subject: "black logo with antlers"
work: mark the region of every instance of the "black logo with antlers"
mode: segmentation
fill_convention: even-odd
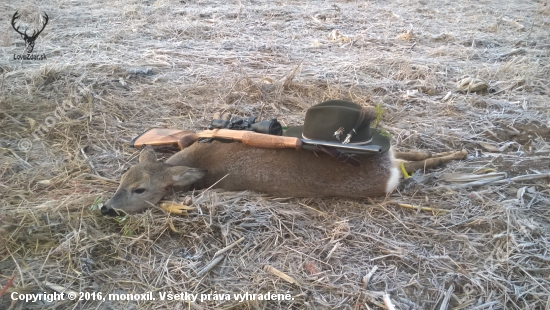
[[[45,21],[42,27],[43,28],[38,31],[34,30],[31,36],[27,35],[27,29],[25,29],[24,33],[19,31],[20,26],[16,26],[16,21],[20,16],[16,10],[12,18],[11,24],[15,31],[21,35],[21,36],[24,40],[26,44],[26,49],[27,53],[32,53],[32,52],[34,48],[35,41],[40,33],[43,31],[47,24],[49,19],[48,15],[44,12],[44,19]]]

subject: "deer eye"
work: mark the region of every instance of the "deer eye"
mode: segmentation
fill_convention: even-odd
[[[139,194],[143,193],[147,190],[143,188],[136,188],[138,189],[134,189],[133,192]]]

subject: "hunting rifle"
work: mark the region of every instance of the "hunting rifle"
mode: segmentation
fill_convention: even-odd
[[[305,139],[301,139],[293,137],[271,135],[242,130],[219,129],[207,130],[197,133],[191,132],[186,130],[154,128],[146,131],[131,141],[129,146],[136,147],[141,147],[147,145],[157,146],[166,145],[180,146],[182,149],[188,147],[201,138],[216,139],[224,141],[238,141],[248,145],[260,148],[275,149],[293,148],[297,150],[305,149],[310,150],[318,150],[319,147],[325,148],[336,149],[338,152],[362,155],[373,155],[381,153],[381,147],[376,145],[355,145],[343,144],[325,141]]]

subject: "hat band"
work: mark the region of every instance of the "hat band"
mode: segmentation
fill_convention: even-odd
[[[351,143],[352,142],[346,144],[348,145],[353,145],[360,146],[369,144],[369,143],[373,141],[372,140],[372,135],[370,140],[366,141]],[[316,139],[312,139],[307,137],[302,133],[302,137],[305,139],[311,140],[315,140]]]

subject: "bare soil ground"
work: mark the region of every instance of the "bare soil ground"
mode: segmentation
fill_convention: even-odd
[[[550,188],[547,176],[550,171],[550,8],[545,0],[467,1],[219,1],[166,0],[148,1],[40,1],[40,7],[9,0],[0,4],[0,289],[16,276],[0,301],[1,309],[373,309],[390,307],[382,299],[386,293],[396,309],[550,309]],[[392,145],[402,151],[418,149],[439,152],[466,149],[470,157],[434,170],[419,172],[389,197],[361,201],[341,199],[300,199],[263,196],[257,193],[208,191],[187,216],[171,216],[157,209],[122,219],[105,218],[90,208],[96,202],[110,198],[122,173],[135,162],[138,151],[127,146],[130,140],[149,126],[203,130],[214,112],[226,111],[242,116],[277,117],[285,126],[300,124],[308,107],[327,99],[349,99],[361,104],[382,104],[385,111],[381,126],[392,134]],[[12,294],[59,291],[154,294],[156,301],[71,301],[27,303],[10,299]],[[49,23],[37,40],[34,53],[47,55],[46,61],[13,61],[26,47],[9,23],[16,9],[29,21],[42,10],[50,16]],[[232,300],[183,302],[158,299],[161,292],[204,294],[231,294]],[[464,185],[452,182],[460,173],[506,173],[503,181]],[[484,93],[458,92],[455,84],[465,77],[483,78],[491,88]],[[291,301],[234,300],[232,293],[291,294]],[[210,272],[198,273],[215,258],[215,252],[241,239]],[[432,212],[401,208],[398,203],[431,208]],[[293,278],[294,284],[272,273],[268,265]],[[541,178],[507,179],[537,173]],[[189,192],[170,197],[181,203]],[[168,156],[175,150],[158,150]]]

